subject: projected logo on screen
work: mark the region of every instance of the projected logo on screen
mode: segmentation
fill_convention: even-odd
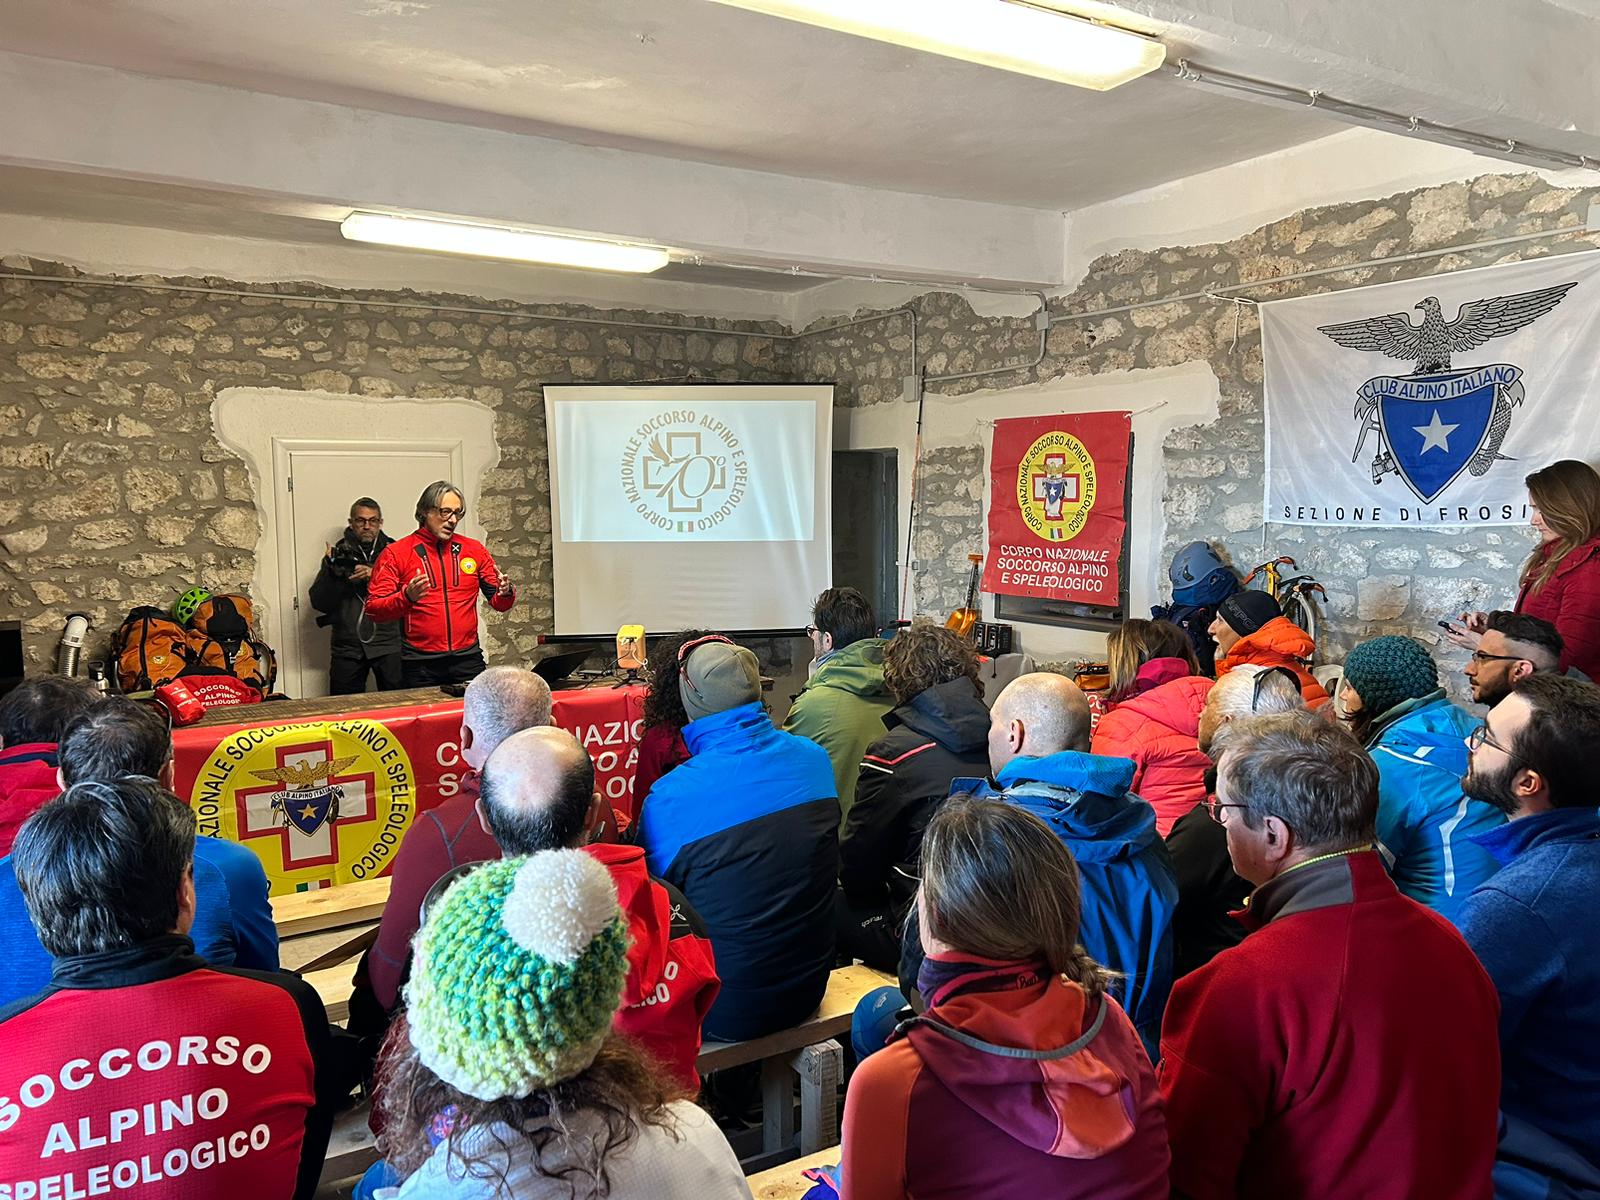
[[[710,415],[701,416],[693,410],[672,410],[658,414],[635,429],[623,450],[619,476],[624,495],[638,517],[655,528],[672,533],[690,534],[710,530],[726,520],[746,495],[749,467],[741,441],[728,424]]]

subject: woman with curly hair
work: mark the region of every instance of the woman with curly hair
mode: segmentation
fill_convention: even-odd
[[[607,870],[580,850],[559,850],[484,864],[449,886],[424,919],[406,989],[407,1014],[391,1029],[380,1101],[386,1123],[378,1147],[406,1180],[392,1195],[401,1200],[554,1200],[719,1200],[750,1195],[738,1163],[723,1134],[632,1043],[612,1030],[628,969],[628,929]]]
[[[901,926],[917,887],[921,841],[926,826],[957,777],[987,775],[990,713],[983,703],[977,656],[971,644],[942,626],[919,622],[889,641],[884,651],[884,681],[897,706],[883,718],[889,732],[867,748],[840,846],[841,894],[837,908],[839,949],[882,970],[894,970],[899,962]]]
[[[646,668],[649,685],[644,702],[642,728],[634,780],[634,807],[635,819],[655,781],[688,759],[689,753],[682,737],[682,729],[689,719],[684,710],[678,685],[679,672],[678,655],[683,644],[710,635],[706,630],[688,630],[672,636],[657,639],[649,649]]]

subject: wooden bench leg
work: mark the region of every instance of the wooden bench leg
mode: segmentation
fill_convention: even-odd
[[[801,1081],[801,1099],[800,1154],[805,1156],[840,1144],[837,1105],[838,1087],[842,1077],[843,1048],[836,1042],[830,1041],[805,1047],[790,1061]]]
[[[794,1087],[793,1072],[788,1060],[780,1057],[762,1060],[761,1075],[763,1118],[763,1151],[769,1154],[790,1149],[794,1138]]]

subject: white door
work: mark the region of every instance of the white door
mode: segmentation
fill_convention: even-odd
[[[289,521],[280,523],[278,612],[283,614],[280,630],[280,689],[294,698],[327,695],[331,635],[327,628],[318,627],[308,594],[328,547],[344,533],[351,503],[362,496],[377,500],[384,516],[384,533],[398,540],[417,528],[414,514],[417,497],[430,482],[445,478],[469,487],[459,476],[464,463],[461,441],[320,441],[273,439],[280,511],[289,513]]]

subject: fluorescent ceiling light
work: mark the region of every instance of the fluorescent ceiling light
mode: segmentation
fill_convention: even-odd
[[[1165,46],[1151,38],[1049,9],[1011,0],[715,0],[723,4],[1031,76],[1097,90],[1108,90],[1158,68],[1165,59]]]
[[[661,248],[562,236],[508,227],[355,211],[340,224],[345,239],[463,255],[617,272],[648,273],[664,267],[670,260],[668,252]]]

